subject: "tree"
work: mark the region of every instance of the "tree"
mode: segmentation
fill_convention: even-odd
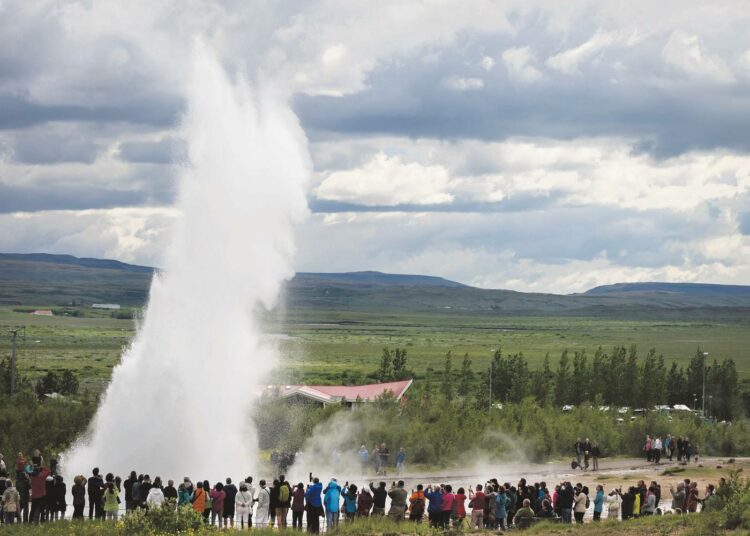
[[[690,401],[696,403],[696,409],[702,407],[703,386],[705,370],[705,364],[706,356],[699,346],[689,364],[686,371],[687,387],[687,394]]]
[[[566,348],[562,353],[559,361],[556,375],[555,392],[555,404],[558,406],[562,406],[570,403],[569,396],[570,369],[568,357],[568,351]]]
[[[445,362],[444,366],[441,390],[444,397],[448,402],[452,402],[454,390],[452,372],[452,362],[451,351],[448,351],[445,356]]]
[[[589,396],[590,374],[587,362],[587,357],[584,351],[574,353],[573,368],[573,374],[571,380],[571,388],[570,397],[573,404],[578,405],[585,401],[590,400]]]
[[[473,381],[472,363],[467,352],[464,356],[461,367],[458,388],[458,395],[463,398],[466,399],[470,394]]]
[[[690,403],[686,397],[686,380],[684,370],[682,367],[678,368],[677,362],[673,360],[671,367],[666,376],[666,403],[672,406],[680,404]]]
[[[511,380],[508,395],[508,401],[519,403],[529,394],[529,381],[530,375],[527,363],[522,353],[518,353],[508,359]]]
[[[388,381],[391,377],[391,373],[392,353],[388,348],[384,348],[381,358],[380,366],[377,373],[377,377],[380,382],[384,382]]]
[[[621,393],[621,400],[620,404],[630,406],[638,404],[638,387],[639,373],[637,351],[636,345],[631,345],[627,357],[623,370],[622,378],[623,384],[623,389]]]
[[[411,371],[407,370],[407,353],[406,349],[402,349],[396,348],[393,353],[392,364],[392,380],[401,380],[406,378],[411,375]]]

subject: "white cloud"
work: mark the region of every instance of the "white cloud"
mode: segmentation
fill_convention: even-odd
[[[510,78],[516,80],[523,82],[534,82],[542,78],[542,74],[533,64],[536,60],[534,52],[528,47],[511,48],[506,50],[502,53],[502,58]]]
[[[670,36],[662,51],[662,56],[665,62],[681,70],[688,75],[709,79],[718,82],[725,83],[733,81],[734,77],[724,61],[719,56],[706,52],[698,36],[689,34],[681,30],[675,30]]]
[[[565,74],[571,74],[578,73],[580,66],[584,63],[589,62],[600,56],[607,49],[615,44],[623,44],[627,46],[631,46],[637,42],[639,38],[637,32],[629,32],[625,30],[609,31],[598,30],[593,36],[583,43],[573,48],[568,49],[552,56],[547,59],[544,63],[550,68]]]
[[[495,64],[495,60],[490,56],[484,56],[481,61],[480,64],[485,71],[491,71],[493,68]]]
[[[424,166],[414,162],[404,162],[399,156],[389,157],[383,153],[378,153],[360,168],[334,172],[328,175],[316,190],[317,195],[322,199],[357,203],[365,205],[438,204],[452,202],[453,196],[445,190],[449,188],[449,178],[447,170],[441,166]]]
[[[484,80],[477,78],[466,78],[455,76],[451,76],[443,79],[441,83],[445,87],[454,91],[460,91],[458,92],[478,90],[484,88]]]

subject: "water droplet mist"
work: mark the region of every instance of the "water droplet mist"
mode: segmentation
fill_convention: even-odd
[[[282,283],[293,275],[294,227],[307,216],[306,189],[311,169],[305,136],[285,97],[268,88],[252,88],[244,80],[232,81],[208,48],[199,42],[195,45],[191,80],[187,92],[188,108],[181,128],[188,145],[187,163],[181,167],[177,205],[180,214],[163,257],[162,271],[153,278],[147,310],[131,346],[125,351],[93,421],[88,435],[64,457],[66,474],[89,474],[94,465],[123,476],[131,470],[178,479],[185,475],[211,479],[253,471],[257,445],[250,413],[256,387],[279,361],[275,344],[262,337],[257,311],[275,307]]]

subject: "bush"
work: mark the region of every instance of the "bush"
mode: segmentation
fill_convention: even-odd
[[[188,531],[197,531],[202,528],[209,529],[213,527],[205,527],[202,516],[189,506],[184,506],[177,510],[172,501],[166,501],[161,508],[151,508],[147,510],[137,510],[129,512],[122,518],[122,524],[125,534],[140,535],[140,534],[159,533],[173,534]]]

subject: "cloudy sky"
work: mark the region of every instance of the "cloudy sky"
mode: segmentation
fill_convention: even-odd
[[[0,0],[0,251],[66,253],[157,265],[174,213],[177,170],[173,164],[185,147],[178,133],[193,38],[199,34],[215,48],[228,69],[284,86],[307,134],[315,170],[308,223],[299,230],[298,270],[314,271],[376,270],[439,275],[479,286],[565,293],[620,281],[666,280],[750,284],[750,12],[745,1],[460,1],[298,2],[170,0],[114,1]]]

